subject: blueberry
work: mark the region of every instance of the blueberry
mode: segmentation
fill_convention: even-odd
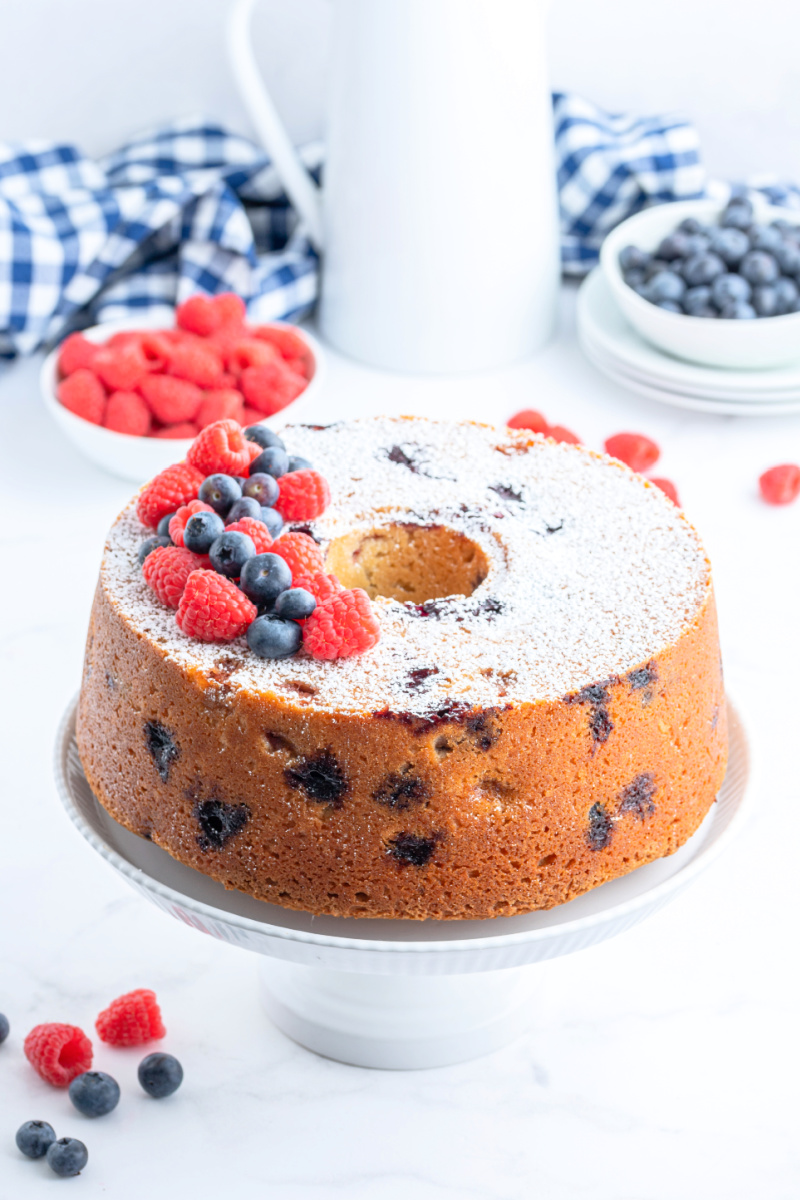
[[[656,306],[666,311],[682,314],[684,310],[679,302],[671,300],[663,300],[658,302]]]
[[[254,498],[261,507],[271,507],[279,497],[279,488],[276,480],[272,475],[261,472],[251,474],[244,486],[243,492],[244,498]]]
[[[262,507],[257,500],[252,497],[242,497],[233,504],[229,510],[225,519],[225,524],[232,524],[246,516],[261,521],[262,519]]]
[[[106,1073],[97,1071],[88,1071],[74,1078],[69,1085],[69,1097],[76,1109],[87,1117],[99,1117],[107,1114],[115,1109],[120,1099],[120,1088],[115,1079]]]
[[[769,317],[778,315],[779,309],[779,302],[776,288],[770,285],[762,285],[757,287],[753,290],[752,301],[752,305],[759,317]]]
[[[642,269],[646,268],[652,256],[647,252],[633,245],[628,245],[619,253],[619,264],[622,271],[624,272],[631,269]]]
[[[709,305],[698,308],[691,312],[691,316],[706,319],[717,319],[719,315],[718,311],[713,306]]]
[[[645,271],[646,281],[650,281],[654,276],[663,271],[669,271],[674,269],[671,263],[657,258],[652,258],[645,267]]]
[[[7,1038],[9,1034],[10,1028],[8,1020],[4,1013],[0,1013],[0,1044],[2,1044]]]
[[[285,450],[285,445],[281,438],[271,430],[265,426],[259,424],[245,428],[243,432],[247,439],[256,443],[265,449],[269,447],[277,447]]]
[[[691,235],[697,234],[705,232],[705,228],[701,222],[695,217],[688,217],[683,219],[678,226],[678,231],[684,233]]]
[[[779,229],[772,226],[756,224],[752,226],[748,232],[751,248],[755,250],[764,250],[774,255],[784,245],[784,239]]]
[[[279,513],[273,508],[262,507],[261,512],[261,519],[270,534],[274,540],[279,536],[283,528],[284,524],[283,520]]]
[[[752,290],[749,283],[740,275],[731,273],[718,276],[714,281],[711,290],[713,301],[718,308],[722,308],[726,303],[749,302]]]
[[[778,263],[772,255],[764,251],[754,250],[746,254],[739,267],[740,274],[753,285],[771,284],[778,278],[779,272]]]
[[[197,554],[207,554],[213,542],[224,533],[225,527],[222,517],[215,512],[200,512],[192,515],[187,522],[183,534],[184,546],[189,550]]]
[[[796,242],[787,240],[782,245],[775,253],[775,257],[783,274],[790,276],[797,276],[800,272],[800,247]]]
[[[241,499],[242,493],[241,485],[236,478],[223,473],[217,473],[206,478],[201,485],[198,494],[199,499],[210,506],[214,511],[224,517],[235,502]]]
[[[645,283],[646,279],[645,270],[638,268],[633,268],[623,273],[624,282],[630,287],[637,289],[641,288]],[[289,460],[289,467],[290,471],[300,469],[291,465],[296,462],[305,462],[306,460],[290,457]]]
[[[283,558],[276,554],[266,553],[250,557],[242,569],[240,584],[242,590],[251,600],[260,605],[270,605],[275,601],[280,593],[291,588],[292,580],[290,568]]]
[[[49,1123],[43,1121],[31,1120],[21,1125],[16,1134],[16,1145],[23,1154],[32,1159],[37,1159],[45,1156],[49,1147],[56,1139],[55,1131]]]
[[[686,286],[683,280],[675,273],[671,271],[661,271],[649,281],[646,290],[646,297],[651,303],[658,304],[665,301],[677,302],[681,300],[686,290]]]
[[[60,1138],[52,1143],[47,1151],[47,1163],[56,1174],[63,1177],[77,1176],[85,1166],[88,1160],[88,1151],[84,1143],[74,1138]]]
[[[712,292],[711,288],[705,284],[697,287],[687,290],[683,298],[683,308],[686,313],[690,315],[695,315],[696,310],[702,309],[708,307],[711,302]]]
[[[246,636],[248,645],[253,652],[260,657],[271,659],[285,658],[297,652],[302,644],[302,630],[296,622],[273,615],[264,615],[256,618],[248,627]]]
[[[177,1059],[171,1055],[161,1052],[155,1052],[145,1057],[138,1066],[138,1077],[140,1084],[147,1094],[154,1098],[161,1099],[173,1094],[180,1086],[183,1079],[183,1068]]]
[[[667,236],[661,241],[656,250],[656,257],[669,261],[676,259],[687,257],[687,236],[679,232],[675,232]]]
[[[711,241],[709,236],[705,234],[696,234],[686,237],[686,253],[685,257],[692,257],[699,254],[705,254],[711,249]]]
[[[312,469],[312,463],[304,457],[298,456],[289,456],[288,472],[292,472],[302,470]],[[642,272],[640,282],[644,283],[644,276]],[[626,283],[630,281],[626,278]],[[629,286],[633,286],[631,283]]]
[[[177,513],[173,512],[162,517],[158,524],[156,531],[157,536],[169,538],[169,524],[171,520]]]
[[[712,251],[704,254],[694,256],[684,263],[683,275],[688,285],[692,287],[711,283],[718,275],[725,273],[725,265],[722,259]]]
[[[738,197],[731,200],[721,215],[719,224],[726,228],[734,228],[742,230],[749,228],[753,221],[753,207],[750,201],[744,197]]]
[[[711,251],[719,256],[727,266],[732,267],[736,266],[750,249],[750,244],[747,235],[739,229],[713,227],[710,232],[709,237]]]
[[[317,603],[315,597],[306,589],[299,587],[291,587],[279,595],[275,601],[274,610],[275,615],[296,621],[309,617],[315,609]]]
[[[800,297],[800,289],[794,279],[782,277],[776,281],[774,287],[778,300],[778,312],[782,314],[794,311],[794,306]]]
[[[251,538],[245,534],[238,531],[226,531],[212,543],[209,552],[211,563],[215,571],[230,578],[239,577],[245,564],[254,557],[256,553],[255,546]]]
[[[250,465],[250,476],[262,472],[278,478],[288,471],[288,456],[284,448],[272,445],[266,448]]]
[[[720,312],[721,317],[727,319],[753,319],[757,317],[756,311],[749,303],[743,302],[737,302],[724,305]]]
[[[142,565],[149,554],[157,548],[173,545],[169,537],[153,535],[141,543],[137,553],[138,562],[140,566]]]

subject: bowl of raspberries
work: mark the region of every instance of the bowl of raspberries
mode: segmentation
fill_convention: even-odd
[[[641,336],[674,356],[705,365],[735,369],[764,369],[800,360],[800,214],[763,203],[755,205],[745,196],[734,196],[726,203],[713,200],[682,201],[648,208],[623,222],[606,237],[601,252],[601,269],[622,312]]]
[[[198,293],[176,307],[174,320],[154,316],[100,325],[69,335],[43,362],[40,380],[45,403],[62,430],[85,455],[112,473],[140,484],[185,454],[200,430],[228,418],[246,426],[265,424],[290,409],[294,421],[319,387],[322,370],[322,348],[307,332],[283,321],[249,325],[243,300],[231,292],[211,297]]]

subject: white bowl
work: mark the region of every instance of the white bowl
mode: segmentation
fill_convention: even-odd
[[[688,361],[725,368],[769,368],[800,360],[800,313],[753,320],[709,319],[673,313],[651,304],[625,283],[619,264],[620,250],[631,244],[650,252],[686,217],[695,217],[703,223],[714,223],[726,205],[716,200],[688,200],[649,208],[625,220],[606,237],[600,255],[601,268],[619,306],[627,319],[642,336],[659,348]],[[755,203],[756,221],[767,222],[786,217],[800,221],[800,213],[764,204]]]
[[[40,387],[47,408],[64,433],[85,456],[112,474],[140,484],[147,482],[162,470],[185,457],[193,439],[167,439],[126,435],[98,426],[75,415],[61,405],[56,394],[58,380],[57,363],[60,347],[56,347],[44,360],[40,374]],[[324,354],[318,341],[304,330],[285,322],[271,320],[268,324],[289,328],[306,344],[313,357],[314,372],[306,388],[291,404],[272,417],[258,423],[269,427],[283,424],[286,419],[302,419],[311,398],[319,391],[324,373]],[[81,331],[88,340],[98,343],[104,342],[117,332],[132,330],[170,328],[174,326],[174,317],[158,314],[105,323]]]

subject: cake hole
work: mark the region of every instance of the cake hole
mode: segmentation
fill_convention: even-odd
[[[434,743],[434,750],[436,757],[440,760],[453,752],[454,747],[446,736],[439,736]]]
[[[549,866],[556,862],[556,854],[548,854],[540,859],[537,865],[540,868]]]
[[[274,732],[267,731],[264,735],[269,751],[273,753],[287,752],[294,756],[298,756],[298,751],[291,741],[281,735]]]
[[[484,552],[476,542],[456,531],[439,525],[423,526],[408,524],[394,524],[383,528],[354,532],[334,540],[329,547],[326,560],[326,571],[334,573],[346,588],[362,587],[371,598],[379,597],[418,604],[428,600],[457,595],[470,596],[488,575],[489,563]]]

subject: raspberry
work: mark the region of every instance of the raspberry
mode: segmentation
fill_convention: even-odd
[[[523,429],[532,431],[536,433],[547,434],[549,431],[549,426],[547,421],[542,414],[534,410],[521,410],[513,415],[506,423],[508,427],[515,429]]]
[[[241,423],[245,427],[260,423],[263,420],[264,414],[245,403]]]
[[[319,573],[312,576],[300,574],[293,578],[293,587],[306,589],[314,596],[318,603],[332,596],[345,590],[334,574]]]
[[[209,505],[197,499],[191,501],[186,505],[180,507],[169,522],[169,535],[174,545],[180,547],[184,546],[183,537],[183,532],[190,517],[198,512],[206,511],[211,512],[215,510]]]
[[[110,390],[131,390],[137,387],[150,371],[150,367],[138,341],[121,346],[113,347],[108,345],[100,348],[93,361],[92,368],[106,387]]]
[[[568,429],[559,425],[549,426],[546,434],[555,441],[559,443],[576,444],[580,444],[580,439]]]
[[[292,330],[281,326],[267,326],[254,327],[252,331],[252,336],[275,346],[292,370],[308,379],[312,378],[314,371],[314,361],[313,356],[307,344],[302,337]]]
[[[207,426],[196,438],[187,454],[187,460],[200,470],[204,476],[220,473],[246,476],[251,459],[250,444],[245,438],[238,423],[230,419],[224,419]]]
[[[375,646],[380,639],[380,626],[373,612],[369,598],[361,588],[344,590],[321,601],[305,623],[303,633],[303,644],[307,651],[316,659],[332,659],[357,655]]]
[[[164,425],[193,420],[202,402],[203,396],[201,389],[194,384],[187,381],[168,376],[148,374],[140,383],[139,389],[155,417]]]
[[[298,575],[305,575],[312,576],[324,572],[324,556],[316,542],[306,534],[299,532],[289,532],[278,538],[271,546],[271,552],[282,557],[289,567],[293,578]]]
[[[286,521],[302,521],[314,519],[322,514],[330,502],[331,497],[328,482],[318,473],[310,468],[285,474],[278,479],[279,497],[274,507]]]
[[[242,424],[244,406],[242,394],[234,388],[221,388],[207,391],[198,411],[196,420],[200,429],[204,429],[208,425],[220,420],[230,419]]]
[[[258,614],[256,606],[250,602],[233,582],[211,570],[196,570],[189,576],[176,617],[178,625],[187,635],[205,642],[229,642],[243,633]],[[155,551],[144,562],[155,556]]]
[[[207,337],[216,331],[222,322],[221,315],[210,297],[202,294],[198,294],[190,297],[176,308],[176,323],[178,328],[190,331],[202,337]]]
[[[281,410],[291,403],[306,387],[306,379],[301,375],[296,373],[279,358],[257,367],[249,367],[243,370],[240,379],[240,385],[246,401],[250,406],[259,410],[263,415],[270,416]]]
[[[651,477],[650,482],[665,493],[668,497],[677,507],[681,507],[677,491],[675,486],[669,479],[661,478]]]
[[[77,332],[68,336],[61,345],[58,361],[58,369],[61,376],[68,376],[78,369],[91,367],[94,358],[98,352],[99,347],[86,339],[82,333]]]
[[[188,339],[171,347],[168,364],[169,375],[184,379],[202,388],[215,387],[224,372],[221,356],[209,345],[198,340]]]
[[[162,603],[173,609],[178,609],[189,575],[203,567],[203,559],[184,548],[173,546],[161,546],[152,551],[145,559],[142,568],[143,577]]]
[[[174,424],[163,426],[151,434],[152,437],[164,439],[192,439],[196,437],[199,431],[198,425],[193,422],[183,422]]]
[[[70,412],[94,424],[102,424],[105,410],[106,399],[104,389],[98,378],[88,368],[78,368],[58,384],[57,396],[61,404]]]
[[[643,473],[655,464],[660,456],[660,449],[656,443],[642,434],[630,433],[622,433],[613,436],[605,441],[604,446],[607,453],[623,462],[636,472]]]
[[[251,538],[255,546],[257,555],[271,551],[273,547],[273,539],[264,523],[252,517],[243,517],[227,526],[225,532],[242,532]]]
[[[112,393],[109,397],[106,408],[104,423],[105,427],[114,431],[135,436],[147,436],[151,426],[151,417],[149,409],[140,395],[135,392],[119,390]]]
[[[112,335],[102,346],[114,349],[127,347],[132,344],[140,345],[142,334],[138,331],[121,331]]]
[[[56,1087],[66,1087],[73,1079],[87,1071],[92,1065],[93,1054],[91,1042],[81,1029],[71,1025],[55,1023],[37,1024],[25,1038],[24,1049],[26,1057],[42,1079]]]
[[[282,361],[279,350],[265,341],[254,338],[244,338],[236,343],[233,349],[226,357],[226,365],[228,370],[237,377],[247,368],[262,366],[277,360]]]
[[[159,372],[165,369],[169,360],[171,352],[171,343],[166,335],[169,331],[160,332],[143,333],[140,338],[140,346],[144,357],[148,364],[149,372]]]
[[[145,526],[156,528],[160,519],[196,497],[204,475],[189,463],[178,463],[170,466],[156,476],[140,493],[137,503],[137,511],[139,518]]]
[[[800,467],[794,464],[784,464],[773,467],[759,477],[759,486],[762,497],[766,502],[775,505],[789,504],[795,500],[800,492]]]
[[[242,326],[246,318],[246,307],[244,301],[238,294],[231,292],[217,294],[212,300],[212,304],[219,321],[219,326]]]
[[[114,1046],[136,1046],[164,1037],[166,1032],[155,993],[148,989],[137,989],[114,1000],[97,1018],[95,1025],[101,1041]]]
[[[245,439],[249,457],[248,469],[245,473],[245,475],[249,475],[249,467],[262,453],[264,448],[258,443]]]

